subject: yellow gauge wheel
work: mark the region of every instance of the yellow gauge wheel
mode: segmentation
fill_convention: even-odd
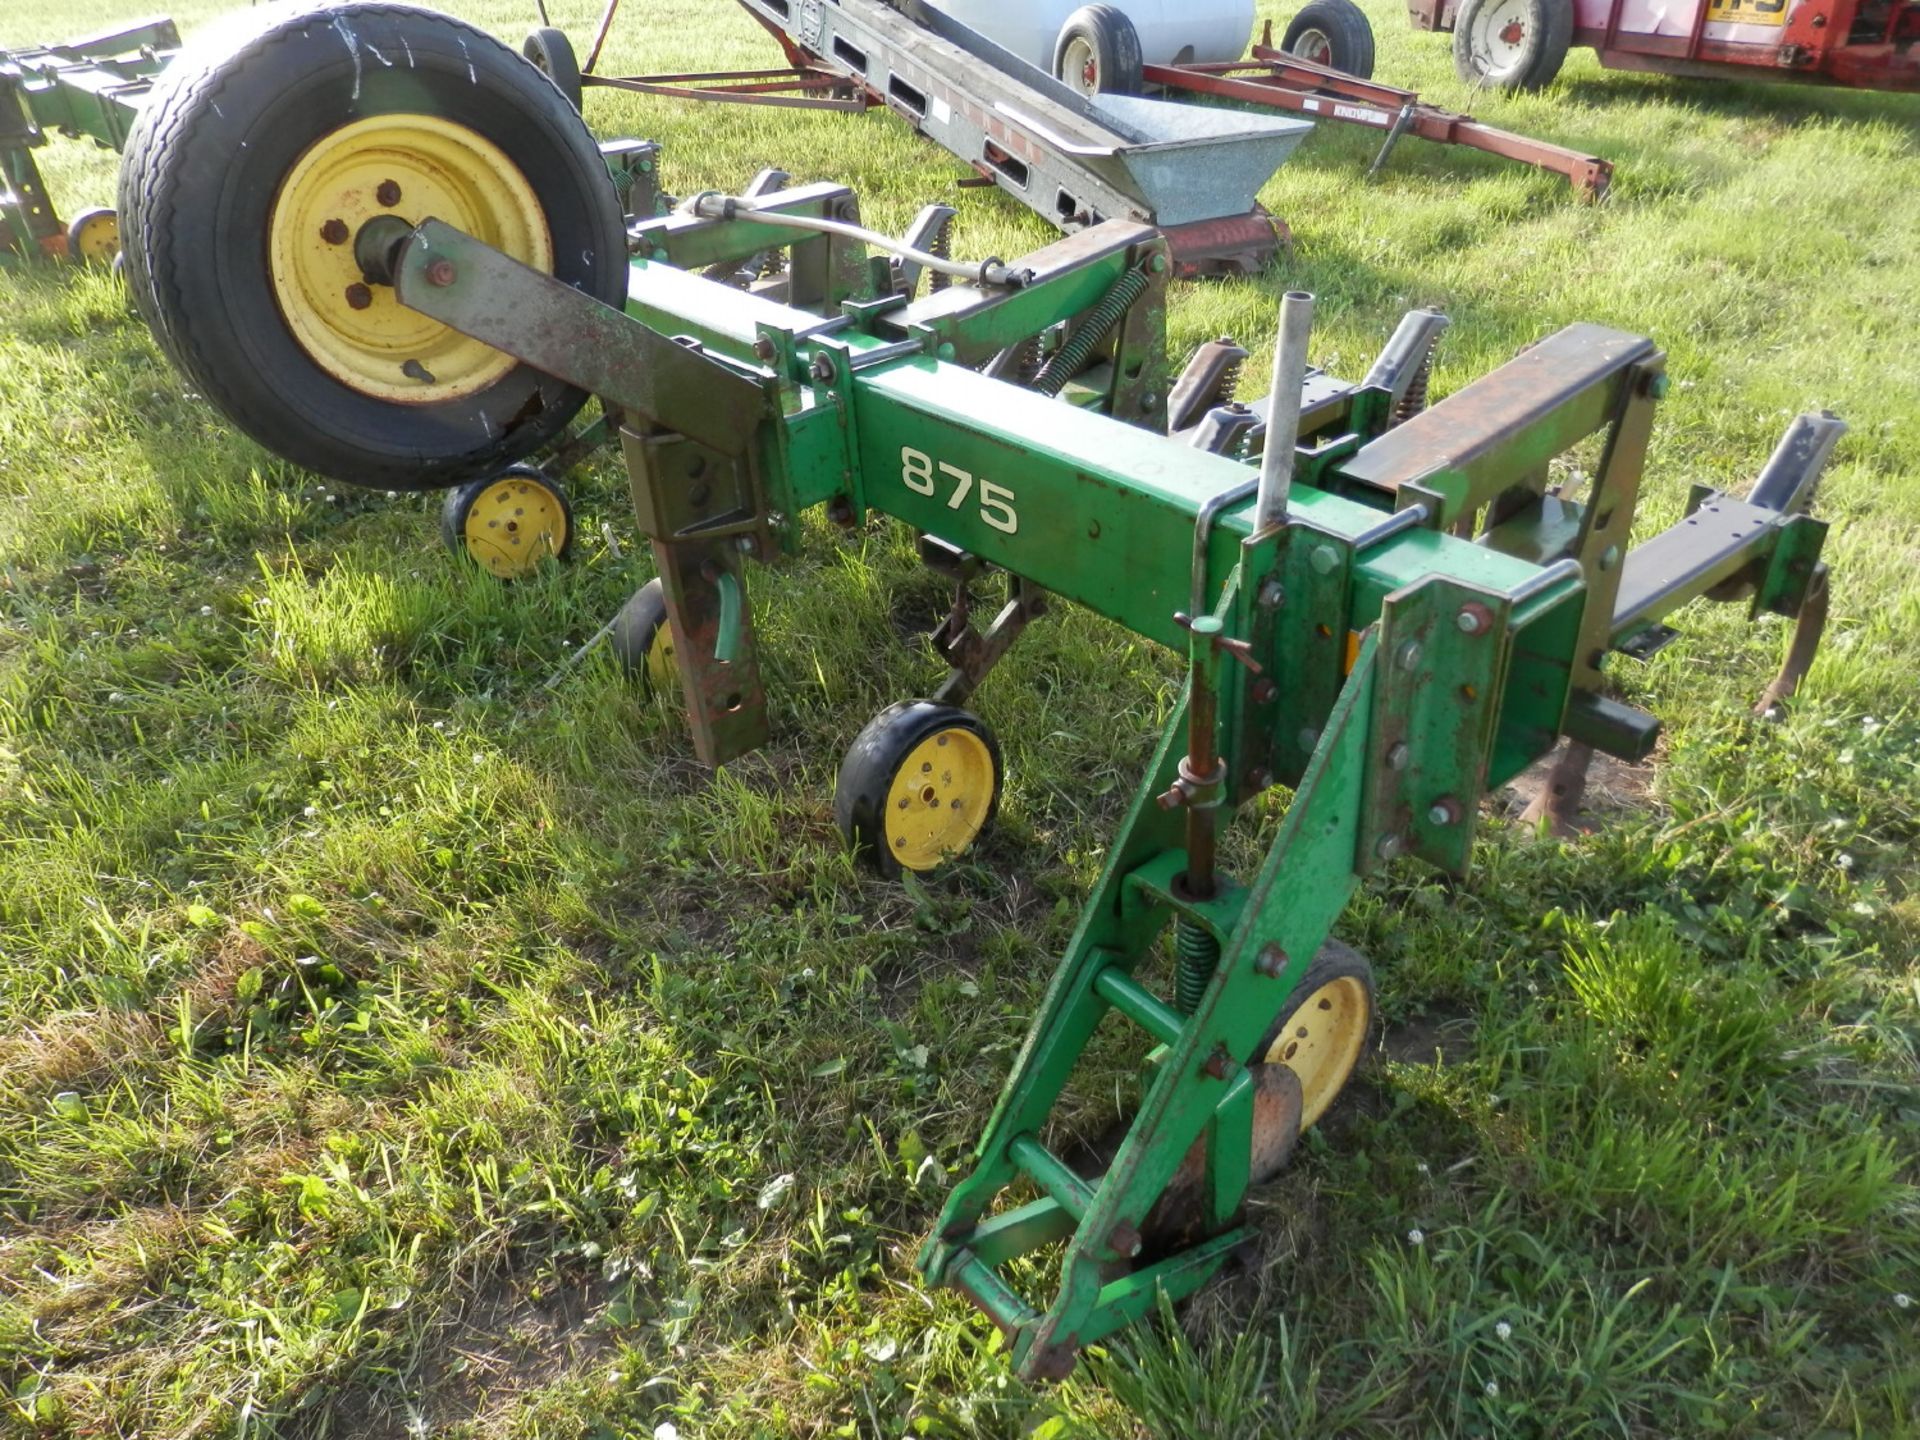
[[[573,529],[570,505],[564,489],[531,466],[516,466],[500,475],[450,490],[442,515],[442,538],[454,553],[466,556],[503,581],[531,576],[547,558],[563,558],[570,547]]]
[[[608,641],[614,657],[629,674],[637,677],[649,695],[679,696],[681,692],[672,626],[669,622],[662,581],[657,577],[647,582],[623,605],[610,626]]]
[[[543,273],[553,273],[553,244],[543,208],[529,179],[497,145],[463,125],[424,114],[395,113],[369,117],[334,129],[311,145],[282,180],[268,216],[267,237],[272,286],[281,314],[302,348],[326,373],[358,393],[402,404],[437,404],[484,390],[516,367],[514,358],[400,304],[390,284],[379,281],[386,243],[426,218],[437,218]]]
[[[1297,1076],[1301,1089],[1300,1129],[1306,1130],[1323,1116],[1347,1083],[1356,1068],[1372,1027],[1373,1011],[1371,970],[1363,956],[1332,940],[1321,951],[1253,1055],[1254,1063],[1285,1066]]]
[[[836,816],[847,839],[861,855],[884,874],[930,871],[971,848],[997,811],[1002,776],[998,747],[984,723],[966,710],[926,701],[907,701],[881,712],[862,732],[844,758],[836,790]]]
[[[108,266],[120,252],[120,237],[118,217],[114,209],[100,208],[85,211],[76,216],[69,226],[67,238],[69,258],[80,263]]]

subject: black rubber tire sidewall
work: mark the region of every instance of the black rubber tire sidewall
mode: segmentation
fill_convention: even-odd
[[[1286,29],[1281,48],[1290,53],[1301,34],[1312,29],[1326,36],[1331,53],[1325,64],[1361,79],[1371,78],[1375,61],[1374,35],[1365,13],[1351,0],[1313,0],[1297,13]]]
[[[916,745],[934,732],[957,727],[980,737],[991,756],[994,778],[993,791],[983,820],[969,847],[979,844],[994,823],[1001,795],[1004,767],[996,737],[976,715],[957,707],[920,698],[896,703],[879,712],[858,735],[845,754],[837,777],[834,799],[835,818],[842,835],[859,859],[885,878],[897,878],[904,870],[885,842],[885,806],[897,770]]]
[[[1137,31],[1129,17],[1113,5],[1095,4],[1081,7],[1068,17],[1056,40],[1054,66],[1055,76],[1078,92],[1079,84],[1060,75],[1067,46],[1076,37],[1086,39],[1095,52],[1100,93],[1128,96],[1141,94],[1142,87],[1143,54]]]
[[[565,32],[552,27],[540,27],[529,33],[522,45],[522,54],[543,74],[549,79],[574,110],[581,111],[583,103],[583,85],[576,55]]]
[[[1472,20],[1478,12],[1495,0],[1465,0],[1456,17],[1452,45],[1456,74],[1468,84],[1510,91],[1530,91],[1542,88],[1558,74],[1570,46],[1574,27],[1573,0],[1527,0],[1529,12],[1526,35],[1521,54],[1512,67],[1498,72],[1483,71],[1474,52],[1471,37]]]
[[[387,489],[429,489],[494,474],[555,436],[585,400],[584,393],[523,365],[476,395],[429,405],[399,405],[355,392],[323,371],[293,339],[273,295],[266,252],[266,223],[281,180],[313,140],[365,115],[423,109],[468,126],[501,148],[536,188],[553,234],[557,277],[610,304],[622,302],[626,272],[624,229],[616,192],[592,137],[555,88],[515,53],[483,32],[434,12],[376,1],[283,13],[169,67],[134,127],[123,166],[120,209],[132,291],[161,344],[198,390],[241,429],[285,459],[339,481]]]
[[[648,666],[650,651],[660,631],[669,624],[663,584],[657,576],[641,587],[624,603],[614,618],[608,636],[609,648],[616,661],[627,675],[637,678],[646,694],[651,696],[656,692]]]

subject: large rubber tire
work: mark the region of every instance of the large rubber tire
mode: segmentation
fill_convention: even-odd
[[[618,305],[625,289],[626,249],[620,202],[593,138],[556,88],[507,47],[475,28],[432,11],[379,1],[251,13],[168,66],[130,134],[121,175],[119,208],[129,284],[160,345],[199,391],[239,428],[287,460],[340,481],[384,489],[430,489],[495,474],[557,435],[586,398],[584,393],[525,365],[513,365],[469,393],[401,400],[344,382],[297,336],[283,305],[288,283],[270,258],[269,234],[282,184],[319,144],[351,145],[340,133],[357,123],[407,116],[485,143],[526,191],[550,240],[554,275],[597,299]]]
[[[1573,0],[1464,0],[1456,16],[1452,47],[1456,72],[1467,84],[1511,91],[1532,91],[1545,87],[1560,71],[1571,43],[1575,21]]]
[[[1088,96],[1097,94],[1138,95],[1142,88],[1143,55],[1137,31],[1125,12],[1108,4],[1091,4],[1074,11],[1063,25],[1056,40],[1053,69],[1055,76],[1070,87]]]
[[[522,54],[549,79],[576,112],[582,109],[583,85],[576,55],[566,34],[557,28],[542,27],[532,30],[522,44]]]
[[[1366,14],[1351,0],[1312,0],[1295,15],[1285,32],[1281,49],[1308,61],[1364,79],[1372,76],[1375,60],[1375,39]]]

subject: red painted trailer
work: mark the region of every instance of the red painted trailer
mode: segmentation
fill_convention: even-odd
[[[1716,78],[1784,80],[1891,91],[1920,91],[1920,0],[1408,0],[1409,17],[1418,29],[1452,31],[1456,70],[1469,82],[1505,89],[1538,89],[1556,76],[1570,46],[1592,48],[1607,68]]]

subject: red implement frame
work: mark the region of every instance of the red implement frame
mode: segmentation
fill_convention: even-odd
[[[1387,136],[1368,173],[1377,173],[1401,137],[1410,133],[1434,143],[1463,145],[1565,176],[1580,196],[1594,201],[1605,195],[1613,173],[1610,161],[1480,123],[1469,116],[1422,103],[1418,95],[1308,62],[1272,46],[1270,21],[1248,57],[1242,61],[1143,67],[1143,78],[1151,84],[1356,124],[1382,131]]]
[[[1614,69],[1727,79],[1768,79],[1891,91],[1920,91],[1920,0],[1732,0],[1712,15],[1712,0],[1700,0],[1687,35],[1665,35],[1637,32],[1623,27],[1624,0],[1610,0],[1605,10],[1578,4],[1572,44],[1594,49],[1602,65]],[[1783,6],[1790,6],[1776,43],[1733,42],[1704,34],[1710,21],[1777,15]],[[1408,14],[1417,29],[1452,30],[1458,0],[1408,0]],[[1604,24],[1588,23],[1604,12]]]

